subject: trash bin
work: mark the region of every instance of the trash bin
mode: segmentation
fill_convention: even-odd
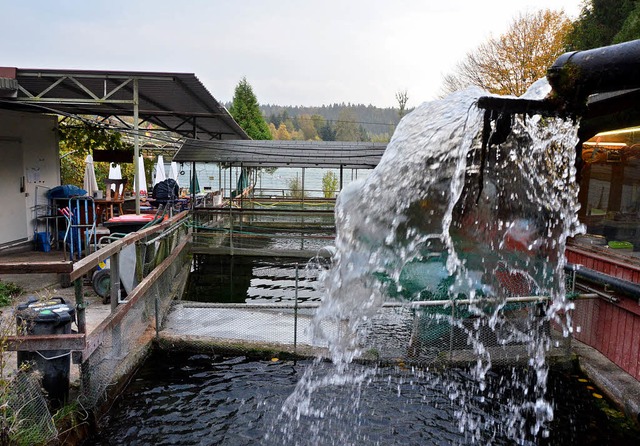
[[[39,300],[31,295],[26,302],[18,305],[16,311],[16,322],[20,333],[28,335],[55,335],[71,333],[71,324],[75,319],[75,309],[61,297],[55,297],[45,300]],[[42,385],[48,395],[52,408],[58,408],[65,404],[68,398],[69,392],[70,350],[45,350],[41,351],[17,351],[18,367],[30,362],[32,368],[42,373]]]

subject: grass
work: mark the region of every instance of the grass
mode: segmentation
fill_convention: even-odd
[[[20,294],[23,291],[21,287],[11,282],[4,282],[0,280],[0,307],[8,306],[12,304],[14,298]]]

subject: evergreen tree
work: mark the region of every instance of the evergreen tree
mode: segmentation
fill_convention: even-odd
[[[336,135],[335,137],[337,141],[360,141],[360,133],[355,114],[350,108],[344,107],[339,114],[338,121],[336,124]]]
[[[579,19],[574,24],[574,28],[568,36],[568,50],[585,50],[608,45],[640,37],[638,33],[638,15],[640,11],[640,1],[636,0],[589,0],[584,3]]]
[[[255,140],[268,140],[272,139],[268,126],[260,110],[258,102],[251,86],[244,76],[235,89],[233,100],[229,111],[232,116],[251,138]]]
[[[336,139],[336,131],[334,127],[332,126],[330,122],[326,121],[325,123],[318,132],[320,137],[323,141],[335,141]]]

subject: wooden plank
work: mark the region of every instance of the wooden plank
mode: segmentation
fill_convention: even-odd
[[[635,317],[633,323],[632,329],[633,335],[633,339],[631,343],[631,349],[629,355],[629,367],[627,371],[630,375],[635,376],[636,379],[640,381],[640,317]]]
[[[596,344],[599,351],[606,355],[607,355],[608,343],[609,339],[607,330],[608,330],[608,318],[609,316],[608,307],[603,301],[599,301],[599,307],[600,317],[598,323],[598,327],[595,332],[597,336]]]
[[[189,240],[184,240],[181,244],[177,246],[167,258],[151,272],[148,276],[143,279],[127,297],[127,301],[117,307],[118,308],[87,336],[86,347],[82,353],[82,360],[83,362],[101,345],[105,338],[108,330],[110,330],[123,319],[131,307],[135,305],[137,302],[153,284],[166,270],[189,244]]]
[[[4,262],[0,263],[0,274],[22,274],[45,273],[71,273],[73,270],[73,263],[70,261],[48,261],[44,262]]]
[[[612,332],[615,327],[614,314],[614,307],[606,302],[603,302],[606,313],[605,320],[605,324],[603,332],[606,338],[605,351],[605,355],[609,357],[609,358],[613,358],[615,353],[615,336]]]
[[[56,335],[41,335],[11,336],[7,337],[7,350],[12,351],[34,351],[57,350],[69,350],[80,351],[84,350],[86,341],[85,334],[58,334]]]
[[[629,373],[631,362],[631,354],[633,342],[636,341],[633,330],[634,323],[637,318],[634,314],[626,314],[626,318],[625,325],[621,340],[623,345],[622,354],[621,367]],[[638,335],[640,336],[640,332]]]
[[[614,332],[613,337],[615,346],[614,351],[614,362],[619,365],[621,365],[624,359],[623,354],[625,327],[627,320],[627,313],[623,310],[617,307],[616,306],[614,313],[614,318],[613,322],[614,326]]]

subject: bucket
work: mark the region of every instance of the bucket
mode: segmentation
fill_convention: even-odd
[[[36,232],[34,238],[35,240],[36,250],[45,252],[49,252],[51,249],[51,242],[48,232]]]

